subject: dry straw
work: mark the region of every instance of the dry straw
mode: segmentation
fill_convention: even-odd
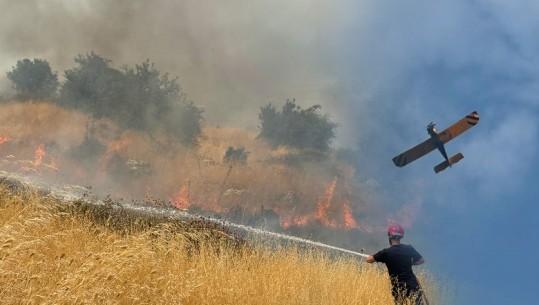
[[[197,223],[168,222],[163,219],[146,219],[139,215],[108,216],[106,209],[83,208],[79,205],[60,203],[54,199],[38,195],[30,190],[16,191],[0,184],[0,298],[4,304],[233,304],[393,304],[385,268],[365,264],[353,259],[330,257],[318,251],[284,247],[269,250],[254,244],[246,244],[234,238],[222,227]],[[436,283],[431,277],[421,276],[432,304],[436,304]]]

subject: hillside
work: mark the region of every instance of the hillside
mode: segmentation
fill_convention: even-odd
[[[3,176],[18,177],[49,187],[62,185],[87,198],[101,198],[106,205],[94,206],[78,199],[66,202],[25,187],[14,187],[9,183],[0,185],[1,243],[0,262],[2,282],[8,283],[0,292],[5,303],[18,303],[23,299],[33,303],[88,303],[101,302],[128,303],[213,304],[387,304],[391,302],[388,279],[384,267],[363,265],[358,259],[295,244],[269,243],[266,237],[247,239],[218,222],[195,218],[182,220],[127,210],[123,206],[163,208],[167,211],[185,211],[191,215],[203,215],[306,238],[355,251],[381,247],[378,236],[384,229],[385,219],[397,219],[409,225],[413,212],[407,206],[393,214],[382,215],[382,221],[367,188],[356,181],[353,166],[333,156],[282,148],[272,149],[251,131],[215,126],[205,126],[199,147],[189,148],[170,141],[168,135],[121,129],[107,119],[91,120],[85,115],[44,102],[12,102],[0,104],[0,170]],[[226,162],[224,155],[230,147],[247,151],[245,162]],[[434,301],[440,291],[434,280],[422,275],[430,297]]]
[[[359,250],[366,247],[379,248],[382,242],[372,236],[384,230],[387,219],[394,219],[408,226],[413,222],[416,212],[413,204],[405,204],[400,211],[389,213],[378,207],[367,187],[356,181],[353,165],[339,159],[333,154],[325,156],[315,152],[293,150],[281,147],[273,149],[257,138],[255,132],[239,129],[205,125],[199,147],[188,148],[170,140],[168,135],[129,130],[122,130],[106,119],[92,120],[79,112],[67,110],[46,102],[22,102],[12,101],[0,104],[0,170],[18,174],[53,183],[72,184],[87,187],[94,194],[102,197],[109,196],[119,201],[149,205],[170,206],[199,214],[225,218],[233,221],[330,243],[334,245]],[[224,161],[225,154],[230,147],[244,150],[247,154],[246,162],[228,163]]]
[[[85,304],[98,303],[139,304],[159,303],[165,304],[392,304],[387,275],[383,267],[364,264],[351,258],[330,256],[315,249],[300,249],[290,246],[276,247],[272,251],[255,243],[247,243],[230,234],[225,228],[202,222],[173,222],[158,218],[125,213],[117,218],[110,209],[85,207],[79,203],[61,202],[51,197],[38,194],[36,190],[0,183],[0,279],[3,283],[0,295],[3,304],[38,303]],[[436,296],[438,288],[431,278],[421,273],[421,279],[433,304],[438,304]]]

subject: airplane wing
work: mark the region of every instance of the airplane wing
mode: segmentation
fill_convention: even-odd
[[[435,149],[436,149],[436,139],[430,138],[397,156],[392,159],[395,165],[399,167],[402,167],[429,153]]]
[[[478,112],[474,111],[438,134],[439,136],[439,140],[444,144],[448,142],[474,126],[479,122],[479,117]]]

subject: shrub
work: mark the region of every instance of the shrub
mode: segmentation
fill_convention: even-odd
[[[203,115],[204,110],[198,107],[192,102],[187,103],[185,102],[178,102],[173,108],[171,112],[167,114],[165,126],[167,132],[171,133],[173,135],[182,143],[188,146],[197,146],[202,133],[202,128],[204,121]]]
[[[29,60],[29,59],[18,60],[15,67],[9,72],[7,72],[7,76],[11,81],[20,98],[38,98],[36,99],[50,98],[54,96],[58,88],[59,84],[58,78],[56,73],[53,73],[47,61],[40,59]]]
[[[169,79],[168,74],[162,74],[148,60],[132,69],[124,66],[120,71],[109,66],[111,61],[92,52],[85,56],[79,55],[75,60],[78,66],[69,70],[65,71],[66,82],[62,85],[60,101],[62,105],[72,108],[80,109],[89,114],[95,119],[106,117],[117,123],[121,128],[143,130],[152,133],[163,131],[172,135],[183,144],[190,146],[196,145],[201,134],[203,119],[202,115],[203,109],[197,107],[192,103],[185,103],[185,97],[176,79]]]
[[[122,73],[119,71],[110,67],[110,60],[104,58],[92,52],[85,56],[79,55],[75,60],[78,66],[64,72],[66,80],[62,86],[60,94],[60,103],[64,106],[81,110],[92,115],[96,119],[103,117],[116,117],[115,115],[122,111],[122,107],[117,106],[123,102],[122,97],[125,91],[123,87],[124,81]]]
[[[303,109],[295,103],[295,100],[287,100],[279,113],[271,103],[261,109],[259,116],[261,130],[259,136],[275,147],[280,145],[303,149],[314,149],[322,151],[327,151],[332,141],[335,137],[335,129],[338,125],[330,121],[327,114],[321,116],[317,111],[322,108],[319,104]]]
[[[246,151],[244,147],[241,147],[237,149],[235,149],[231,146],[229,146],[223,158],[224,163],[231,164],[246,164],[249,153],[250,152]]]

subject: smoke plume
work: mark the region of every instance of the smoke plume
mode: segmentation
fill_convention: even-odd
[[[131,66],[149,59],[162,71],[179,77],[179,82],[191,100],[206,109],[205,115],[209,122],[217,124],[231,124],[256,129],[258,108],[268,103],[281,104],[288,98],[294,98],[304,105],[325,104],[331,114],[332,95],[330,91],[335,76],[331,67],[333,50],[339,46],[327,43],[337,18],[333,5],[326,1],[221,1],[213,0],[191,1],[38,1],[0,1],[0,8],[4,13],[1,20],[0,41],[0,67],[7,71],[21,58],[41,58],[47,60],[60,75],[74,64],[73,58],[79,54],[83,55],[91,51],[111,60],[116,67],[126,64]],[[7,87],[5,76],[1,76],[3,87]]]

